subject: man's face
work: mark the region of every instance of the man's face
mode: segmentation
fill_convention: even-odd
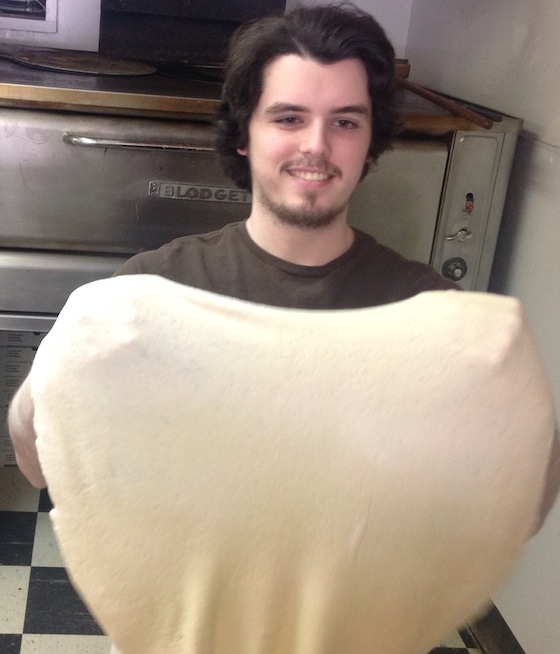
[[[285,55],[275,59],[264,69],[262,94],[250,120],[248,147],[238,151],[248,156],[252,175],[253,211],[264,211],[284,223],[306,228],[321,227],[338,219],[345,220],[349,198],[361,178],[371,139],[371,103],[367,88],[367,74],[362,62],[357,59],[347,59],[331,64],[325,64],[295,55]]]

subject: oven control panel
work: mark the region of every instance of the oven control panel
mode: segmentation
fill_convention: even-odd
[[[46,334],[45,332],[5,331],[0,331],[0,466],[17,464],[9,436],[6,421],[9,404],[14,394],[29,373],[35,354],[40,343]]]

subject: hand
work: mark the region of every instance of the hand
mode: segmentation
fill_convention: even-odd
[[[40,466],[36,446],[36,435],[33,422],[34,408],[29,386],[29,378],[27,378],[16,393],[11,403],[8,414],[8,429],[15,451],[17,464],[22,472],[31,484],[37,488],[45,488],[47,485]]]

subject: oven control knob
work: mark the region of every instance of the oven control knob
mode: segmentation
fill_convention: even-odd
[[[454,257],[445,261],[442,267],[442,273],[444,277],[457,281],[465,277],[468,268],[466,262],[463,258],[459,257]]]

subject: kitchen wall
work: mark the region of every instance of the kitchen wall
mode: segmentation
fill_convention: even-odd
[[[560,61],[560,4],[555,0],[412,0],[406,54],[412,65],[411,79],[432,88],[495,108],[525,119],[525,129],[517,155],[492,282],[492,290],[519,297],[525,305],[553,384],[557,406],[560,407],[560,268],[560,88],[558,76]],[[531,541],[521,562],[494,601],[527,654],[560,654],[560,503],[558,501],[543,530]]]

